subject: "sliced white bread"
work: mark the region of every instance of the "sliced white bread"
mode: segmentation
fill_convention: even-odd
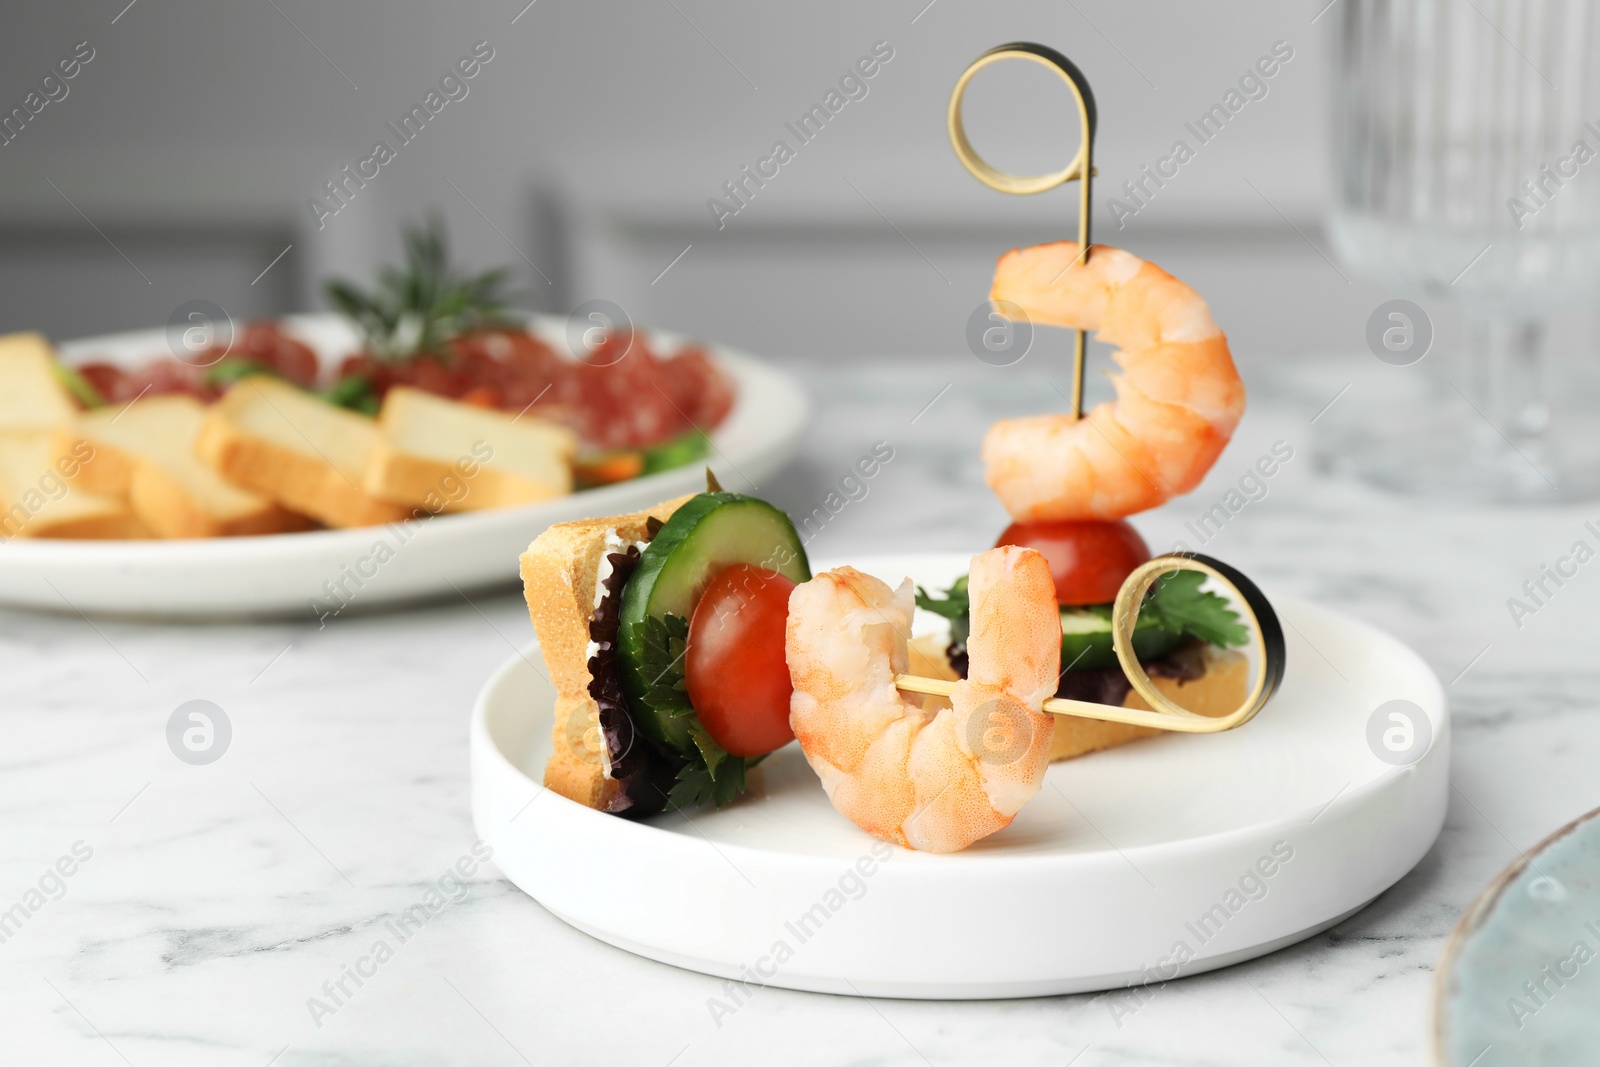
[[[272,500],[288,510],[310,516],[332,527],[355,527],[395,521],[410,513],[404,506],[375,498],[361,487],[378,435],[373,419],[332,405],[295,386],[270,376],[243,378],[207,410],[195,445],[196,454],[226,480]]]
[[[424,507],[433,512],[477,510],[532,503],[572,492],[571,462],[577,446],[576,436],[567,428],[543,419],[481,408],[408,387],[394,387],[386,395],[378,421],[380,436],[366,471],[365,488],[375,496],[402,504]]]
[[[544,785],[561,795],[597,810],[607,810],[617,793],[618,783],[605,775],[602,762],[590,748],[599,722],[599,707],[589,693],[589,624],[594,612],[598,568],[612,534],[626,542],[648,538],[648,519],[667,520],[690,496],[664,502],[643,512],[555,524],[533,541],[520,559],[525,596],[549,677],[557,691],[552,754],[545,768]]]
[[[102,408],[79,414],[70,426],[55,432],[56,458],[73,457],[81,462],[74,484],[96,492],[126,496],[135,513],[161,538],[192,538],[277,533],[308,528],[309,521],[266,498],[229,483],[198,458],[194,447],[205,417],[205,406],[189,395],[146,397],[124,406]]]
[[[77,406],[56,376],[54,351],[42,334],[27,332],[0,336],[0,429],[52,428],[69,421],[77,411]]]
[[[74,456],[57,456],[53,430],[30,430],[0,430],[0,540],[20,538],[130,539],[150,537],[150,532],[123,499],[90,492],[72,482],[79,461]]]

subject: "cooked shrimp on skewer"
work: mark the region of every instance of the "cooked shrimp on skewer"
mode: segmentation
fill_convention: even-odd
[[[929,852],[955,852],[1005,827],[1041,786],[1049,759],[1054,720],[1041,707],[1057,688],[1061,631],[1052,577],[1044,557],[1032,549],[1005,546],[974,557],[970,573],[971,623],[968,678],[956,684],[950,707],[928,712],[895,688],[894,676],[907,670],[907,641],[913,617],[913,586],[908,578],[897,590],[848,566],[820,574],[791,592],[787,624],[787,659],[794,687],[789,723],[836,809],[869,833],[903,846]]]
[[[1245,393],[1225,339],[1200,295],[1159,268],[1120,249],[1095,245],[1086,260],[1078,262],[1079,244],[1065,241],[1013,250],[999,259],[990,298],[999,309],[1008,301],[1035,323],[1097,331],[1098,338],[1118,347],[1114,357],[1124,373],[1111,377],[1118,399],[1098,405],[1083,419],[1057,414],[1002,420],[989,428],[982,449],[988,483],[1016,521],[1123,518],[1195,488],[1225,446],[1244,411]]]

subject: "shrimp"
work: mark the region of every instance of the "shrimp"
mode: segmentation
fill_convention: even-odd
[[[982,448],[986,480],[1015,521],[1122,518],[1194,489],[1231,438],[1245,407],[1245,392],[1225,339],[1201,296],[1159,268],[1119,249],[1095,245],[1085,262],[1077,262],[1079,244],[1065,241],[1009,251],[998,260],[990,300],[1000,309],[1008,301],[1035,323],[1097,331],[1098,338],[1119,347],[1113,357],[1124,373],[1110,375],[1118,399],[1098,405],[1083,420],[1061,413],[1002,420],[989,429]]]
[[[787,658],[793,684],[790,725],[835,808],[869,833],[908,848],[937,853],[957,851],[1005,827],[1041,786],[1050,755],[1054,719],[1041,709],[1058,685],[1060,622],[1049,565],[1035,550],[1008,546],[991,550],[973,558],[969,581],[972,606],[968,678],[957,683],[949,707],[926,711],[895,688],[894,675],[906,671],[914,595],[909,578],[895,591],[882,581],[846,566],[823,573],[791,592],[787,625]]]

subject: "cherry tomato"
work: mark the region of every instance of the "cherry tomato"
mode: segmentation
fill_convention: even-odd
[[[693,613],[687,640],[686,677],[688,694],[701,724],[718,744],[735,756],[753,757],[771,752],[795,738],[788,722],[792,687],[785,653],[787,604],[795,583],[778,573],[743,563],[727,567],[712,578]]]
[[[1058,602],[1063,605],[1076,606],[1107,603],[1114,600],[1122,583],[1135,568],[1151,558],[1148,547],[1137,531],[1125,521],[1067,520],[1011,524],[1001,535],[995,546],[1010,545],[1033,548],[1046,557],[1055,583]]]

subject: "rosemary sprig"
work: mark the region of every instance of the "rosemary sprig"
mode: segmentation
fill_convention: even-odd
[[[377,359],[402,360],[421,353],[443,355],[443,343],[472,329],[503,322],[506,298],[502,291],[510,272],[502,267],[475,275],[459,275],[449,267],[443,231],[437,219],[430,219],[424,228],[407,227],[402,231],[407,265],[403,270],[388,266],[380,270],[376,286],[368,293],[346,281],[332,280],[324,286],[327,297],[337,310],[353,321],[363,337],[366,351]]]

